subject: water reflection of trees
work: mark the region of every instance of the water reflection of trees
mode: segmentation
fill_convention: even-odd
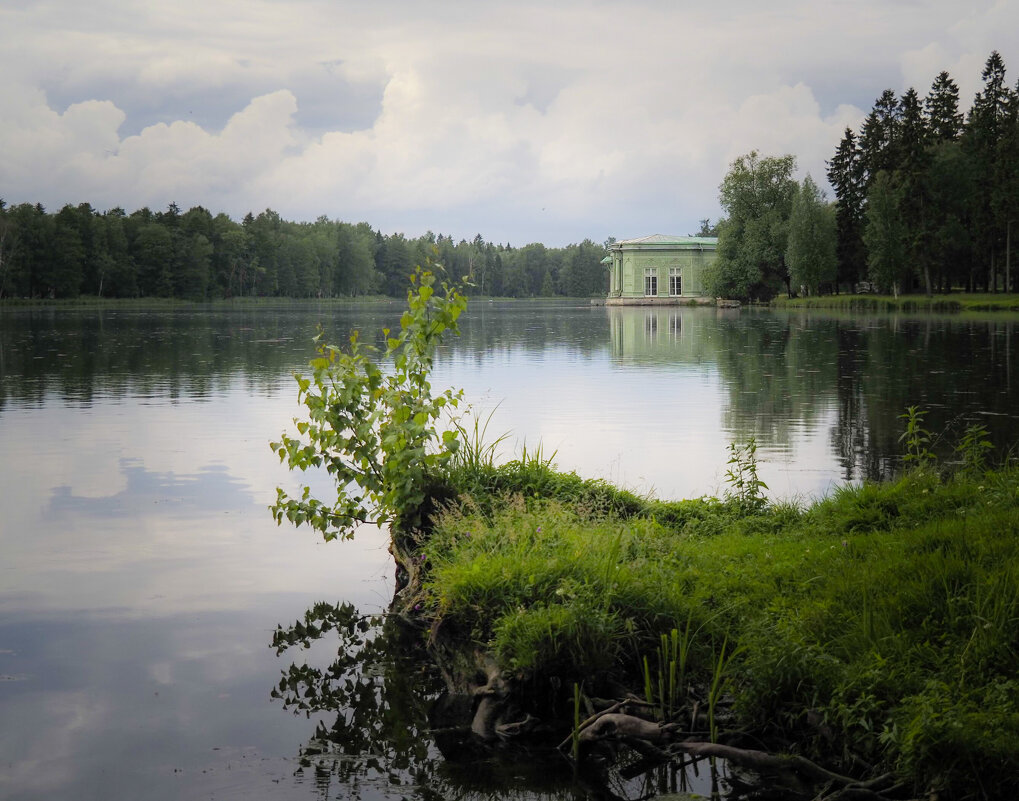
[[[458,357],[469,357],[477,361],[515,350],[527,352],[541,352],[551,348],[566,348],[581,358],[587,358],[606,349],[603,309],[583,302],[542,301],[489,301],[479,299],[471,302],[460,326],[460,336],[449,340],[445,347]]]
[[[718,327],[718,364],[729,398],[724,418],[726,428],[742,441],[753,435],[765,446],[790,442],[793,426],[813,427],[833,402],[836,371],[834,333],[832,326],[799,323],[769,315],[748,315],[749,321],[724,319]]]
[[[968,422],[984,421],[1002,451],[1019,438],[1019,423],[1011,390],[1011,352],[1016,336],[1014,321],[1006,319],[974,320],[958,317],[854,317],[837,319],[840,339],[838,381],[839,416],[830,438],[843,464],[846,478],[883,478],[899,466],[901,421],[898,417],[909,404],[929,408],[928,427],[941,438],[934,446],[942,459],[952,459],[952,448]]]
[[[786,447],[798,430],[829,425],[829,442],[841,465],[845,480],[886,477],[900,465],[901,412],[911,404],[931,409],[927,421],[932,432],[946,432],[937,446],[942,458],[951,458],[953,442],[968,421],[983,420],[1002,450],[1019,439],[1019,422],[1012,393],[1013,353],[1019,346],[1014,318],[1002,315],[979,320],[956,316],[850,315],[815,312],[779,313],[666,308],[609,308],[609,336],[614,362],[687,367],[716,366],[727,398],[722,421],[735,440],[755,436],[763,446]]]
[[[674,765],[646,767],[636,760],[611,768],[593,768],[577,775],[569,762],[552,747],[504,743],[493,749],[471,740],[466,725],[458,725],[450,711],[471,699],[445,697],[439,673],[422,649],[422,632],[390,616],[362,617],[352,605],[318,603],[293,625],[277,628],[272,643],[278,654],[300,648],[306,658],[288,665],[270,694],[288,710],[316,719],[314,731],[297,755],[296,778],[313,785],[321,798],[373,796],[387,798],[482,800],[499,799],[542,801],[569,797],[582,801],[633,801],[691,788],[691,782],[699,780],[701,789],[714,783],[721,791],[730,788],[731,778],[714,775],[706,762],[679,769]],[[328,657],[319,653],[327,638],[335,637],[336,651],[329,644]]]
[[[1003,313],[987,317],[843,314],[812,311],[787,313],[671,307],[602,308],[564,302],[477,302],[467,309],[460,336],[443,353],[459,366],[519,351],[538,353],[555,347],[585,360],[607,352],[615,364],[717,371],[726,394],[722,422],[734,440],[754,435],[763,446],[785,447],[800,429],[828,426],[829,442],[846,479],[887,476],[898,465],[900,412],[913,403],[929,408],[928,425],[935,432],[952,429],[941,445],[942,457],[951,457],[950,442],[966,420],[985,422],[1000,449],[1019,440],[1019,418],[1014,410],[1013,365],[1019,342],[1015,316]],[[401,303],[229,305],[192,309],[8,309],[0,317],[0,411],[8,404],[37,405],[53,395],[72,405],[91,403],[95,397],[153,396],[171,400],[202,400],[240,386],[250,393],[277,393],[313,354],[312,338],[320,324],[327,338],[342,342],[354,327],[378,338],[383,327],[398,325]]]
[[[36,406],[52,395],[72,404],[90,404],[96,397],[157,396],[170,399],[201,400],[224,390],[240,379],[245,390],[270,393],[289,380],[291,371],[303,369],[315,351],[312,339],[320,326],[329,340],[343,343],[354,328],[361,330],[363,339],[381,344],[382,328],[398,326],[402,305],[393,301],[356,305],[334,303],[266,305],[223,305],[192,309],[107,308],[84,310],[51,307],[7,310],[0,317],[0,410],[10,402]],[[450,341],[449,352],[479,360],[510,349],[539,350],[566,345],[583,358],[606,346],[600,328],[592,323],[592,308],[574,303],[492,303],[479,300],[462,321],[462,337]]]
[[[263,391],[286,379],[290,368],[307,361],[315,324],[309,319],[304,326],[296,325],[291,311],[262,309],[197,313],[177,311],[100,311],[80,312],[56,309],[13,312],[0,316],[0,409],[8,402],[36,404],[53,395],[69,403],[91,403],[97,394],[112,397],[157,395],[168,399],[202,399],[223,389],[237,376],[243,376],[248,390]]]
[[[285,670],[272,695],[288,709],[308,716],[326,714],[299,753],[297,775],[313,779],[324,796],[335,797],[337,786],[345,788],[337,797],[359,796],[358,788],[370,786],[385,797],[469,799],[498,797],[538,799],[555,797],[560,785],[546,769],[528,776],[531,760],[504,764],[492,754],[473,752],[456,753],[455,743],[462,739],[434,726],[428,715],[442,694],[442,682],[421,648],[422,633],[388,617],[363,618],[348,604],[334,605],[319,603],[293,626],[277,629],[272,642],[278,653],[293,647],[309,648],[326,635],[335,636],[337,647],[325,666],[296,661]],[[440,745],[453,750],[445,755]]]
[[[798,314],[751,316],[745,326],[723,325],[720,333],[719,366],[729,392],[730,406],[727,418],[735,431],[752,431],[764,442],[787,441],[789,422],[810,425],[835,406],[828,439],[840,462],[845,480],[886,477],[900,466],[902,420],[898,417],[908,405],[918,405],[930,409],[928,428],[942,436],[936,447],[943,459],[951,459],[953,446],[967,421],[989,418],[993,436],[1003,450],[1019,436],[1019,422],[1011,395],[1011,350],[1015,342],[1014,322],[1007,320],[974,321],[963,318],[882,316],[862,317],[802,313]]]

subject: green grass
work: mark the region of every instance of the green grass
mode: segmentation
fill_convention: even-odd
[[[831,749],[804,724],[807,709],[820,712],[840,746],[875,764],[895,769],[921,787],[948,787],[949,797],[979,774],[992,789],[1019,771],[1019,470],[969,471],[946,477],[916,469],[891,483],[844,488],[804,510],[786,503],[746,516],[734,505],[711,499],[669,504],[640,498],[531,460],[482,469],[471,498],[440,514],[424,550],[428,566],[425,583],[427,613],[453,619],[541,700],[558,699],[567,715],[570,699],[555,691],[582,682],[591,695],[620,682],[638,690],[669,675],[672,630],[686,631],[684,674],[708,689],[726,684],[743,719],[758,729],[798,740],[805,751]]]
[[[773,300],[771,306],[778,308],[817,308],[844,309],[861,311],[1019,311],[1019,294],[993,293],[967,293],[959,292],[950,294],[936,294],[929,297],[922,294],[892,296],[871,294],[861,295],[848,294],[801,297],[792,299],[781,297]]]

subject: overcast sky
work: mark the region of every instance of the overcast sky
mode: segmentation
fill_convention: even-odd
[[[702,217],[718,218],[718,186],[731,160],[749,150],[797,156],[799,173],[823,182],[825,166],[847,125],[857,129],[882,89],[927,91],[939,70],[949,70],[968,109],[990,51],[1002,53],[1012,86],[1019,75],[1019,1],[785,0],[734,2],[558,2],[262,0],[0,0],[0,196],[10,204],[41,201],[52,212],[66,203],[91,202],[96,209],[201,205],[236,218],[271,206],[287,219],[308,220],[322,215],[416,236],[427,230],[518,245],[693,232]]]

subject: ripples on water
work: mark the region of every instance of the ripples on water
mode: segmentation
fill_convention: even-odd
[[[391,566],[383,533],[364,529],[353,543],[322,544],[309,531],[275,527],[266,509],[278,486],[296,487],[266,446],[299,411],[291,373],[307,364],[317,323],[337,342],[355,326],[372,333],[399,320],[400,305],[269,307],[183,311],[2,310],[0,318],[0,482],[3,489],[0,549],[0,798],[237,798],[552,798],[572,779],[534,759],[444,761],[422,715],[436,690],[434,677],[384,659],[368,673],[358,706],[287,712],[269,694],[295,663],[329,667],[339,643],[323,641],[278,657],[269,646],[277,622],[296,620],[318,601],[351,603],[363,611],[383,609],[392,595]],[[497,407],[490,431],[510,431],[509,449],[541,444],[563,467],[670,498],[721,492],[727,443],[757,437],[763,478],[779,498],[821,494],[840,481],[881,476],[896,468],[901,411],[910,403],[927,406],[932,431],[951,430],[939,448],[950,459],[952,436],[970,419],[986,423],[1002,448],[1019,436],[1014,385],[1016,318],[914,317],[592,308],[582,303],[473,303],[459,338],[439,355],[433,386],[460,385],[481,415]],[[615,787],[618,795],[632,799],[673,779],[654,775]],[[328,493],[328,483],[312,477],[317,492]]]

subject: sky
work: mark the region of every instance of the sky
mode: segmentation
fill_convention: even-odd
[[[436,233],[520,245],[537,241],[556,247],[583,240],[694,233],[702,218],[719,218],[718,187],[733,159],[754,149],[765,155],[795,154],[798,179],[808,174],[825,187],[825,166],[848,125],[856,130],[882,90],[916,88],[923,97],[942,69],[957,81],[964,109],[981,86],[980,72],[992,49],[1001,52],[1012,85],[1019,74],[1019,0],[935,0],[603,1],[245,0],[0,0],[0,196],[9,204],[42,202],[50,211],[88,201],[98,210],[203,206],[235,218],[271,207],[285,219],[365,221],[385,233]]]

